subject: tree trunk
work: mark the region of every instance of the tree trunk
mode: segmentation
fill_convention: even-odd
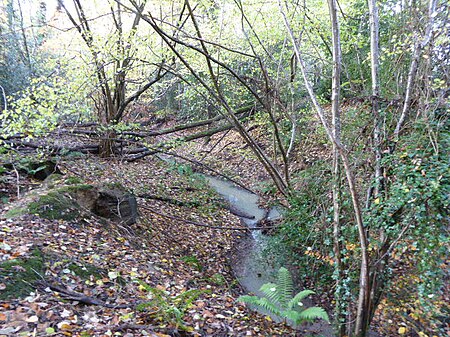
[[[366,334],[369,312],[365,310],[369,308],[370,296],[370,270],[368,249],[367,234],[364,226],[358,193],[351,164],[348,158],[346,150],[343,145],[335,136],[326,119],[325,114],[317,98],[313,88],[308,78],[305,63],[292,30],[282,7],[281,0],[279,0],[279,7],[287,30],[290,36],[306,88],[316,112],[317,117],[321,123],[330,141],[336,148],[343,163],[344,169],[346,176],[349,191],[351,196],[356,225],[358,230],[361,254],[360,269],[359,292],[357,307],[357,316],[355,326],[355,331],[360,337]]]
[[[333,184],[332,188],[333,204],[333,237],[334,243],[333,247],[335,258],[336,277],[335,306],[335,322],[339,336],[345,336],[345,318],[343,304],[344,306],[344,291],[342,282],[344,277],[343,268],[341,246],[342,241],[341,236],[340,211],[340,175],[339,152],[335,144],[333,142]],[[332,50],[333,64],[332,87],[332,129],[334,138],[340,142],[341,136],[340,105],[340,85],[341,63],[340,34],[337,13],[337,5],[336,0],[328,0],[329,11],[332,31]]]

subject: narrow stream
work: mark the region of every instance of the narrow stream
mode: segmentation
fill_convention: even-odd
[[[275,259],[264,255],[263,252],[267,243],[267,238],[257,230],[252,230],[252,235],[245,236],[238,245],[236,253],[233,259],[233,270],[241,285],[249,292],[262,296],[262,294],[259,290],[262,284],[274,281],[274,277],[280,266],[276,265]],[[209,184],[226,200],[230,203],[231,207],[244,214],[255,217],[251,219],[244,217],[240,217],[241,221],[249,227],[255,227],[259,221],[266,217],[267,211],[258,206],[259,198],[257,195],[237,187],[232,183],[210,176],[204,176]],[[268,220],[276,220],[282,216],[276,208],[272,208],[267,216]]]
[[[273,252],[266,254],[265,249],[269,239],[258,230],[252,230],[252,235],[245,236],[238,244],[237,250],[232,259],[232,267],[236,276],[240,283],[245,289],[247,293],[253,293],[259,296],[265,295],[259,289],[264,284],[275,280],[277,272],[281,266],[279,261],[282,260]],[[232,207],[246,215],[255,217],[251,219],[245,217],[241,217],[241,221],[250,227],[255,227],[258,222],[266,216],[267,211],[258,206],[259,198],[257,195],[242,189],[232,183],[213,177],[204,175],[205,179],[209,182],[210,186],[216,190],[223,198],[229,202]],[[331,325],[323,321],[317,321],[306,326],[292,326],[298,329],[302,328],[304,332],[311,336],[315,336],[330,337],[335,335]],[[270,220],[275,220],[281,218],[281,214],[275,207],[270,209],[266,219]],[[307,299],[303,301],[308,307],[313,305],[311,300]],[[275,317],[271,314],[273,321],[281,321],[280,317]],[[263,314],[270,314],[262,310],[257,310]]]

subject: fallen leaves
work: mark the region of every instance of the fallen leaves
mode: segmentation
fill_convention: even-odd
[[[29,214],[13,220],[0,218],[0,261],[29,256],[35,247],[39,247],[45,255],[45,272],[42,277],[49,280],[58,280],[60,286],[71,291],[97,300],[109,306],[87,305],[73,299],[67,299],[63,293],[46,288],[34,292],[22,300],[16,299],[0,302],[0,324],[5,327],[0,334],[18,335],[22,333],[39,336],[111,336],[119,331],[124,336],[154,336],[167,336],[177,327],[151,318],[151,312],[157,312],[160,308],[150,308],[150,312],[134,310],[134,304],[151,300],[147,291],[140,285],[141,281],[165,293],[168,299],[173,299],[191,289],[208,290],[187,309],[183,320],[192,336],[215,336],[228,333],[235,336],[286,335],[286,329],[283,325],[271,324],[262,316],[248,313],[245,308],[235,303],[239,291],[228,286],[234,282],[228,263],[227,257],[236,237],[235,233],[196,227],[173,219],[163,218],[142,208],[139,222],[132,226],[117,224],[84,214],[81,220],[69,222],[43,219]],[[153,162],[132,163],[128,164],[111,161],[103,164],[94,159],[76,163],[76,171],[86,178],[87,182],[109,179],[120,183],[135,191],[157,188],[161,191],[168,191],[184,201],[198,198],[205,207],[201,209],[193,209],[152,200],[138,200],[144,205],[157,209],[164,209],[164,213],[199,222],[213,224],[219,219],[222,226],[237,226],[237,218],[217,206],[214,194],[205,193],[204,186],[190,187],[193,182],[175,172],[168,173],[165,164]],[[91,168],[102,166],[101,170]]]

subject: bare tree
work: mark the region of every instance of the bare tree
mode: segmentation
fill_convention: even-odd
[[[195,34],[195,36],[182,32],[184,36],[189,36],[189,38],[199,43],[199,45],[194,45],[178,38],[178,32],[181,32],[179,27],[176,33],[170,32],[170,33],[163,29],[162,24],[150,12],[146,15],[142,14],[142,20],[148,23],[172,51],[175,56],[191,74],[195,79],[206,91],[218,106],[222,108],[218,110],[228,122],[232,125],[256,156],[270,176],[280,192],[287,196],[290,192],[288,178],[280,172],[279,167],[271,160],[269,156],[247,130],[243,123],[236,116],[236,109],[232,107],[225,94],[219,82],[218,75],[214,69],[220,69],[236,80],[241,85],[254,97],[258,105],[261,105],[267,113],[267,102],[234,70],[228,65],[213,56],[209,50],[209,45],[226,50],[239,53],[240,55],[253,58],[257,58],[257,56],[247,54],[243,52],[235,51],[223,46],[216,42],[210,42],[204,39],[193,9],[187,0],[184,4],[187,12],[187,18],[191,20]],[[206,62],[209,81],[205,80],[186,57],[178,50],[174,46],[179,45],[186,47],[202,56]],[[137,5],[134,1],[131,1],[134,8],[128,8],[137,14],[139,13]],[[271,119],[275,118],[272,114]]]
[[[145,82],[134,92],[128,95],[126,91],[127,77],[133,62],[132,53],[131,49],[124,40],[124,36],[122,18],[122,7],[118,2],[116,9],[111,8],[111,15],[113,19],[114,27],[117,38],[116,45],[118,54],[123,57],[114,60],[115,71],[112,79],[108,76],[106,69],[108,61],[103,59],[99,48],[95,45],[94,38],[95,32],[91,27],[91,21],[87,16],[80,0],[73,0],[73,4],[75,9],[75,13],[71,13],[62,0],[58,0],[58,5],[62,7],[70,21],[78,31],[89,50],[93,59],[98,85],[100,89],[100,103],[97,107],[98,117],[99,122],[105,127],[106,131],[100,143],[100,155],[104,157],[110,156],[113,152],[113,139],[116,137],[114,131],[110,127],[121,120],[128,105],[132,102],[136,100],[153,85],[162,79],[167,72],[163,70],[162,63],[156,67],[151,77]],[[129,35],[132,38],[136,33],[146,1],[136,4],[136,11]]]

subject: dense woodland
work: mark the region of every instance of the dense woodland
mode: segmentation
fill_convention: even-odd
[[[448,242],[450,191],[449,141],[450,36],[449,3],[445,0],[238,1],[60,0],[56,1],[3,0],[0,5],[0,224],[0,335],[23,336],[421,336],[448,336],[450,311]],[[232,267],[249,233],[262,230],[268,243],[261,253],[281,268],[259,297],[250,297]],[[258,195],[261,208],[277,207],[282,219],[271,220],[268,215],[249,229],[238,219],[247,216],[234,210],[208,184],[204,174],[214,176]],[[314,295],[306,310],[301,301],[308,295]],[[267,310],[263,313],[252,311],[258,305]]]

